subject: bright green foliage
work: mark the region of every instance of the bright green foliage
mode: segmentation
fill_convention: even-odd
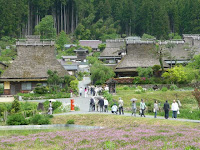
[[[48,116],[40,115],[41,114],[37,114],[35,115],[31,118],[30,119],[30,123],[36,125],[50,124],[50,120]]]
[[[49,87],[52,91],[53,92],[55,93],[59,91],[57,90],[60,90],[60,86],[62,82],[63,84],[63,80],[60,76],[59,78],[57,71],[54,71],[48,70],[47,75],[48,73],[48,77],[47,82]]]
[[[94,63],[99,61],[97,57],[89,56],[87,56],[88,63],[90,64],[94,64]]]
[[[11,113],[16,113],[20,111],[21,107],[18,99],[15,98],[13,102],[12,101]]]
[[[76,29],[75,34],[77,39],[82,40],[86,40],[90,39],[91,33],[91,31],[90,30],[85,28],[82,24],[79,24]]]
[[[56,35],[56,29],[54,28],[54,24],[53,17],[50,15],[45,16],[43,19],[42,17],[42,21],[36,26],[35,27],[35,34],[37,34],[41,35],[41,39],[55,39]]]
[[[167,36],[169,36],[169,39],[173,39],[177,40],[178,39],[182,39],[180,35],[177,34],[179,33],[171,33]]]
[[[183,66],[175,66],[175,67],[168,69],[167,72],[166,72],[161,76],[167,79],[170,79],[168,80],[172,83],[183,83],[187,81],[187,74],[185,73],[184,68]]]
[[[65,84],[66,91],[70,92],[70,82],[77,79],[76,78],[75,76],[66,75],[68,76],[64,76],[64,82],[66,85]]]
[[[98,47],[100,50],[101,51],[102,51],[106,48],[106,44],[102,43],[103,44],[99,44]]]
[[[156,39],[154,36],[147,34],[144,33],[142,36],[142,40],[147,40]]]
[[[78,91],[78,80],[72,80],[70,83],[70,88],[72,89],[73,93],[76,93],[77,95]]]
[[[90,70],[91,72],[91,79],[93,80],[94,84],[104,84],[106,81],[107,80],[110,78],[114,77],[115,75],[114,71],[111,68],[104,65],[101,62],[97,61],[92,65],[92,66]]]
[[[6,63],[4,64],[9,64],[11,60],[15,59],[17,54],[17,52],[13,49],[3,49],[5,50],[1,50],[0,61]]]
[[[67,34],[63,31],[61,31],[56,40],[56,43],[57,49],[63,50],[64,49],[64,45],[67,44],[71,43],[70,40],[70,39]]]
[[[10,125],[27,125],[28,124],[28,120],[26,120],[24,116],[21,114],[13,114],[9,116],[8,117],[7,124]]]
[[[153,71],[151,67],[145,68],[138,67],[136,70],[138,72],[138,76],[141,77],[146,77],[147,78],[152,76],[153,75]]]
[[[191,61],[187,66],[195,69],[200,69],[200,55],[195,55],[193,59]]]

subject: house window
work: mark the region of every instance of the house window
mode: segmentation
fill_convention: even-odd
[[[24,82],[26,83],[22,83],[22,90],[32,90],[31,86],[31,82]]]

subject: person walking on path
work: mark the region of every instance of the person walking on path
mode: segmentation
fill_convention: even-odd
[[[154,118],[157,118],[157,112],[159,108],[158,109],[158,105],[157,101],[155,101],[154,106],[154,110],[153,110],[155,114],[154,113]]]
[[[83,89],[84,88],[80,87],[79,92],[80,94],[80,98],[82,95]]]
[[[99,109],[98,111],[99,107],[99,99],[97,98],[95,98],[95,109],[98,113]]]
[[[132,117],[134,113],[135,118],[136,116],[136,110],[137,112],[136,102],[134,101],[132,101]]]
[[[100,108],[100,112],[103,112],[104,102],[104,98],[102,96],[99,101]]]
[[[89,96],[87,96],[87,91],[88,91],[86,87],[85,88],[85,98]]]
[[[89,112],[90,111],[94,111],[94,106],[93,108],[94,104],[94,97],[91,97],[90,102]]]
[[[124,116],[123,105],[123,101],[120,96],[118,103],[119,105],[119,115],[123,114]]]
[[[179,110],[178,103],[174,100],[173,99],[172,108],[173,114],[172,118],[178,119],[177,118],[177,113]]]
[[[145,103],[143,99],[141,99],[140,106],[141,113],[140,113],[142,118],[143,115],[145,118],[144,110],[145,112],[146,107]]]
[[[164,107],[163,108],[165,112],[165,119],[168,119],[169,117],[169,113],[170,107],[168,101],[166,100],[165,104],[164,102]]]
[[[49,101],[49,107],[48,114],[51,115],[53,114],[52,101]]]
[[[108,101],[105,97],[104,102],[104,112],[108,112]]]

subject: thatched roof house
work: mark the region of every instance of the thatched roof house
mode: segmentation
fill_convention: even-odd
[[[98,50],[98,45],[102,43],[102,41],[98,40],[79,40],[81,46],[86,46],[90,47],[94,50]]]
[[[32,90],[33,90],[37,83],[38,82],[44,82],[47,80],[48,76],[47,72],[48,70],[57,71],[59,76],[63,77],[69,73],[64,69],[64,68],[57,60],[55,56],[54,47],[54,42],[52,41],[41,41],[37,39],[39,38],[34,36],[29,39],[25,41],[17,41],[16,45],[17,47],[17,57],[13,62],[2,75],[0,79],[1,82],[4,82],[4,94],[15,94],[19,92],[26,92]]]
[[[145,68],[149,67],[153,67],[155,65],[160,65],[159,60],[152,54],[151,50],[153,49],[154,45],[155,44],[141,44],[137,43],[139,44],[131,44],[127,45],[127,54],[116,67],[115,71],[118,76],[134,76],[135,74],[136,68],[141,67]],[[167,64],[163,61],[164,66],[165,68],[169,67],[168,64]]]

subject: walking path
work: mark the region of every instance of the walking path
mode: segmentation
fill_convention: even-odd
[[[63,103],[70,103],[70,100],[73,99],[74,99],[75,103],[75,105],[79,107],[80,109],[80,111],[76,111],[72,112],[58,114],[54,114],[54,116],[63,115],[81,114],[107,114],[112,115],[110,114],[115,115],[110,112],[110,111],[107,113],[93,112],[89,112],[89,108],[90,98],[90,94],[89,97],[84,97],[85,94],[83,89],[83,91],[82,97],[66,98],[58,99],[54,99]],[[89,77],[85,77],[84,76],[83,81],[79,81],[79,86],[78,84],[79,89],[81,87],[84,89],[86,86],[87,88],[87,85],[91,83],[91,81]],[[169,118],[169,120],[180,121],[193,122],[200,123],[200,120],[195,120],[183,119],[179,119],[179,118],[175,120],[171,118]],[[45,100],[29,100],[32,102],[43,102],[47,100]],[[124,116],[131,116],[131,113],[124,113],[123,117]],[[157,119],[164,119],[164,117],[162,116],[157,116],[156,120]],[[154,116],[148,115],[146,115],[146,118],[154,118]],[[136,117],[140,117],[138,114]]]

